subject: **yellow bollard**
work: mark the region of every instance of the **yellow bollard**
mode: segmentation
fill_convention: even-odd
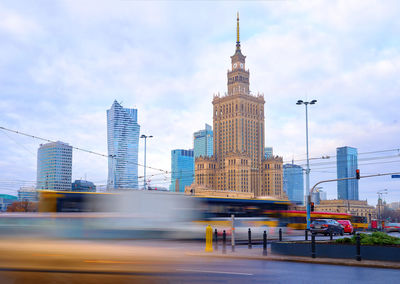
[[[209,224],[206,228],[206,244],[205,251],[208,252],[212,252],[213,250],[213,235],[212,228]]]

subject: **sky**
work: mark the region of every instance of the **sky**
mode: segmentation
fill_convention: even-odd
[[[106,112],[115,99],[127,108],[137,108],[141,134],[154,135],[147,143],[147,165],[170,172],[171,149],[188,149],[193,147],[193,132],[204,128],[205,123],[212,124],[212,99],[214,94],[227,92],[226,72],[235,49],[236,13],[240,13],[241,46],[250,72],[250,88],[253,93],[262,92],[265,98],[266,146],[273,146],[275,155],[283,156],[284,161],[305,165],[305,106],[297,106],[295,101],[316,99],[317,103],[309,108],[309,142],[311,162],[311,185],[321,180],[336,178],[336,147],[350,146],[358,148],[360,175],[394,172],[400,172],[400,101],[400,1],[134,1],[5,1],[0,3],[0,126],[16,130],[52,140],[59,140],[84,149],[107,154]],[[37,148],[42,141],[0,130],[0,193],[15,194],[19,187],[35,185]],[[74,150],[72,180],[85,178],[101,185],[107,182],[107,158]],[[359,180],[359,198],[376,205],[378,191],[387,189],[389,193],[383,196],[389,202],[400,201],[400,179],[393,179],[389,176]],[[151,184],[168,187],[171,176],[148,169]],[[336,183],[322,185],[329,199],[337,198]],[[139,163],[143,163],[143,142],[139,150]],[[139,176],[144,170],[139,166]]]

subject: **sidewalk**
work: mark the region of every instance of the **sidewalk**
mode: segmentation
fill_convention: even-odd
[[[366,267],[381,268],[394,269],[400,269],[400,263],[396,262],[383,261],[365,260],[358,261],[353,259],[316,258],[296,256],[292,256],[272,254],[268,248],[268,255],[263,255],[263,250],[259,247],[255,247],[249,250],[247,246],[236,246],[233,253],[230,246],[226,246],[226,253],[222,253],[222,245],[217,248],[219,249],[212,252],[198,251],[187,252],[186,255],[191,256],[234,259],[255,260],[278,261],[300,262],[305,263],[336,265]]]

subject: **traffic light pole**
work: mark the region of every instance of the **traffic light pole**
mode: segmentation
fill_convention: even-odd
[[[360,176],[358,172],[355,177],[344,178],[336,179],[324,180],[317,183],[313,186],[308,196],[307,209],[307,224],[308,224],[308,220],[311,220],[310,211],[311,196],[315,188],[319,185],[323,183],[333,182],[335,181],[350,180],[355,179],[366,178],[382,176],[393,175],[400,174],[399,172],[395,173],[390,173],[376,174],[372,175]],[[308,225],[307,227],[307,229],[309,229]]]

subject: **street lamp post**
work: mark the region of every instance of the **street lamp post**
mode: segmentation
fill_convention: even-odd
[[[383,203],[382,202],[382,196],[383,194],[387,194],[388,192],[388,190],[386,189],[382,190],[377,192],[378,196],[378,227],[379,228],[383,229],[382,227],[381,212],[381,208]]]
[[[140,137],[140,138],[144,138],[145,143],[144,154],[144,190],[148,189],[147,188],[146,173],[146,146],[147,138],[151,138],[154,136],[150,135],[144,135],[143,133]]]
[[[309,155],[308,134],[308,104],[312,105],[316,103],[317,101],[318,100],[313,100],[309,102],[298,100],[296,104],[299,105],[305,105],[306,117],[306,151],[307,159],[306,180],[306,186],[307,196],[306,201],[307,221],[307,228],[309,231],[310,227],[310,205],[311,201],[310,190],[310,184],[309,175],[310,171],[309,160]]]
[[[115,161],[114,161],[116,157],[116,155],[109,155],[109,158],[111,158],[111,163],[112,179],[112,186],[108,185],[108,189],[106,190],[114,190],[116,189],[115,185],[116,187],[116,170]]]

